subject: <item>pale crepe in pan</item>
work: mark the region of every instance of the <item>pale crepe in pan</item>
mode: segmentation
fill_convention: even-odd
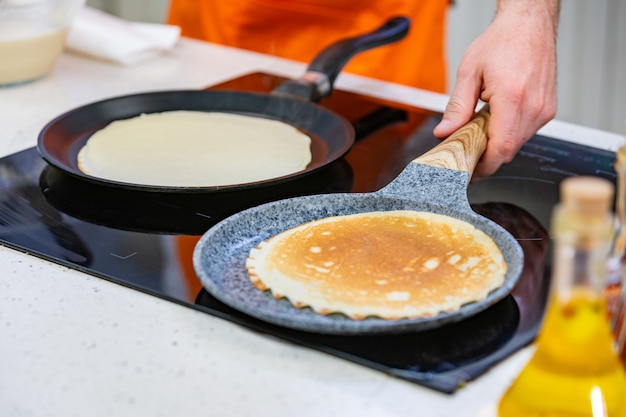
[[[132,184],[179,187],[199,187],[222,186],[250,183],[284,176],[303,170],[311,161],[311,137],[290,125],[280,121],[248,116],[215,112],[187,111],[171,111],[159,113],[146,114],[129,119],[115,121],[93,134],[78,153],[78,164],[80,171],[95,177]]]
[[[246,266],[251,281],[259,290],[270,290],[275,298],[286,298],[297,308],[309,307],[319,314],[341,313],[353,319],[362,319],[372,316],[390,320],[433,316],[441,312],[453,312],[465,304],[481,300],[503,283],[507,267],[501,252],[493,240],[483,232],[467,222],[440,214],[402,210],[385,212],[373,212],[324,218],[285,231],[263,242],[250,251]]]

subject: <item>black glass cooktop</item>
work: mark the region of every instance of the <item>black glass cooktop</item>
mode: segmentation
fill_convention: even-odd
[[[355,125],[358,140],[346,157],[309,176],[291,182],[259,189],[219,193],[165,194],[127,190],[85,182],[47,165],[34,147],[0,159],[0,241],[5,245],[125,286],[187,306],[244,326],[331,354],[449,394],[533,340],[539,328],[549,284],[550,258],[549,217],[558,196],[558,183],[565,177],[575,175],[597,175],[615,181],[612,153],[540,136],[532,138],[513,161],[491,177],[476,181],[469,186],[468,195],[474,209],[502,225],[518,239],[524,251],[525,263],[520,281],[510,296],[475,316],[437,329],[401,335],[351,336],[322,335],[286,329],[257,320],[223,305],[204,290],[194,272],[191,260],[193,249],[201,234],[222,218],[242,209],[271,200],[305,194],[373,191],[391,181],[408,162],[437,143],[430,133],[441,115],[419,109],[403,107],[338,90],[322,104],[343,115]],[[267,91],[281,82],[280,78],[257,72],[215,87]]]

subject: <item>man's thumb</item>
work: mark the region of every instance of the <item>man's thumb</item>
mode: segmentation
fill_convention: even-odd
[[[439,138],[445,138],[461,127],[470,120],[473,114],[476,103],[467,103],[459,96],[453,93],[447,105],[442,119],[433,131],[434,135]]]

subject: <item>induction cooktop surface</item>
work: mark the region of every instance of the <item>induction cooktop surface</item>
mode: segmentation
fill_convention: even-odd
[[[203,233],[220,220],[245,208],[281,198],[322,193],[374,191],[389,183],[410,161],[439,142],[430,133],[442,115],[421,109],[408,107],[342,91],[337,91],[321,104],[342,115],[355,126],[357,141],[345,157],[312,174],[293,181],[257,189],[213,194],[171,194],[123,189],[84,181],[46,164],[34,147],[0,159],[0,242],[5,245],[112,282],[198,310],[234,323],[340,357],[409,381],[448,393],[481,375],[492,366],[533,341],[539,329],[549,286],[550,262],[550,213],[558,198],[558,184],[565,177],[577,175],[596,175],[615,181],[613,153],[536,135],[524,146],[515,159],[490,177],[475,181],[469,186],[468,197],[474,210],[498,223],[514,235],[523,248],[525,259],[522,276],[510,295],[486,310],[460,322],[425,331],[392,335],[349,336],[316,334],[279,327],[248,316],[221,303],[204,290],[194,271],[191,258],[195,244]],[[211,88],[269,91],[283,81],[271,74],[253,73]]]

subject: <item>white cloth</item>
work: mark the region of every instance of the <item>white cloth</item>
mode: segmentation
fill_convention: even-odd
[[[66,46],[67,50],[125,65],[131,65],[172,48],[180,37],[180,28],[172,25],[150,23],[130,22],[99,10],[85,6],[77,14],[69,31]]]

